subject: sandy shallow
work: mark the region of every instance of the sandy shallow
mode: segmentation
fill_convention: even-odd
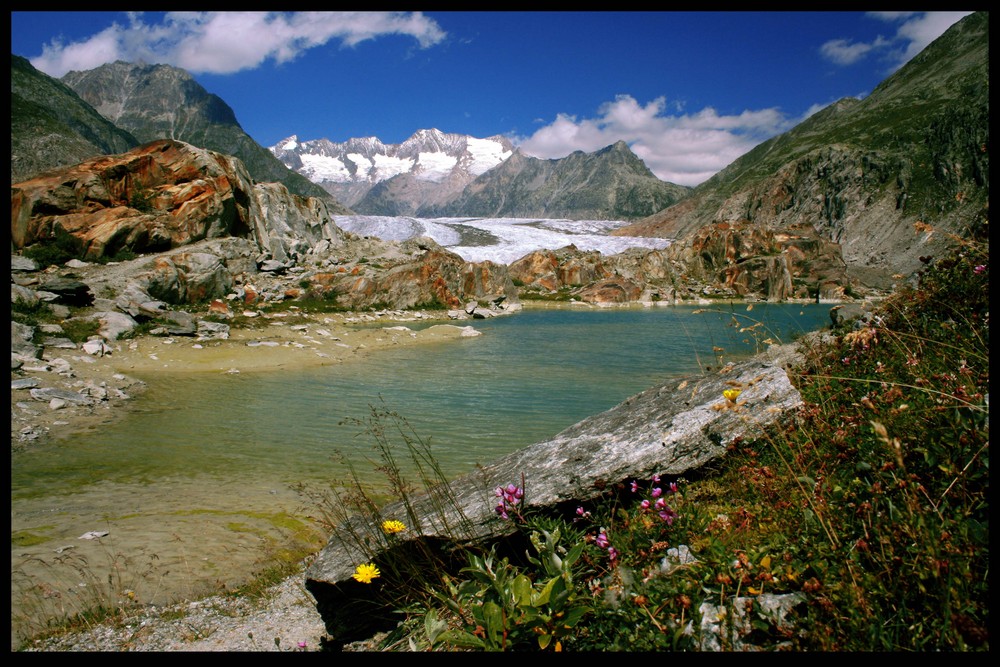
[[[112,342],[108,353],[102,356],[89,355],[81,350],[46,349],[42,359],[12,372],[12,380],[34,380],[36,388],[49,388],[100,396],[85,406],[66,401],[61,405],[32,398],[29,387],[11,391],[11,436],[13,453],[28,450],[34,445],[97,427],[121,417],[129,408],[133,399],[145,390],[143,379],[159,371],[202,373],[253,373],[357,362],[383,350],[404,346],[439,344],[481,334],[467,321],[416,317],[406,313],[378,317],[347,314],[299,314],[263,317],[250,328],[231,328],[227,339],[201,339],[191,336],[145,336]]]
[[[272,321],[260,329],[233,329],[228,339],[201,341],[176,337],[145,337],[122,346],[122,350],[111,355],[110,366],[123,373],[148,373],[163,369],[186,372],[252,372],[335,364],[361,358],[385,348],[441,342],[478,334],[472,326],[437,324],[416,331],[403,323],[386,322],[383,327],[359,328],[326,317],[291,325]]]

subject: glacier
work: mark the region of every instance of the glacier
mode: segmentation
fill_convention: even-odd
[[[334,223],[342,229],[359,235],[397,241],[418,237],[428,237],[467,261],[478,262],[487,261],[507,265],[536,250],[555,250],[571,244],[583,251],[598,251],[605,255],[613,255],[632,248],[661,249],[670,246],[672,239],[644,237],[611,236],[610,232],[629,223],[625,221],[518,218],[428,218],[358,215],[348,216],[334,216]]]

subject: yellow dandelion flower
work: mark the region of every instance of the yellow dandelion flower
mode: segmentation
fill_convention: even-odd
[[[733,388],[729,389],[725,389],[723,392],[724,397],[731,402],[735,402],[738,397],[741,393],[741,390]]]
[[[387,534],[395,534],[403,531],[406,527],[403,523],[397,520],[385,520],[381,525],[383,531]]]
[[[377,567],[372,562],[367,564],[362,564],[357,566],[356,571],[352,576],[356,580],[362,583],[369,584],[376,578],[380,577],[380,573]]]

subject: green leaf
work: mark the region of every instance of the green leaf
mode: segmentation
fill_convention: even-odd
[[[554,586],[559,579],[558,577],[550,580],[546,583],[542,590],[532,596],[532,605],[538,607],[548,604]]]
[[[437,644],[442,634],[447,630],[448,626],[447,622],[438,618],[435,610],[431,609],[427,613],[424,620],[425,632],[429,642],[432,646]]]
[[[442,642],[459,647],[467,648],[486,649],[487,645],[479,638],[465,631],[455,630],[449,630],[441,634],[440,638]]]
[[[513,599],[515,605],[519,607],[527,606],[531,604],[532,585],[530,579],[525,575],[521,574],[516,577],[511,584],[511,591]]]
[[[503,614],[501,608],[495,603],[491,601],[486,601],[483,606],[482,614],[488,642],[493,645],[499,645],[499,639],[505,630],[503,620]]]
[[[586,546],[584,542],[580,542],[572,548],[564,560],[564,566],[567,571],[576,563],[581,556]]]
[[[568,609],[562,621],[564,625],[568,628],[574,627],[590,610],[584,606],[576,606]]]

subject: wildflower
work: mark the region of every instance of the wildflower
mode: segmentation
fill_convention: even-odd
[[[595,541],[598,546],[602,548],[608,547],[610,543],[605,531],[604,528],[601,528],[597,536]]]
[[[403,531],[406,527],[403,523],[397,520],[384,520],[381,526],[383,531],[387,534],[395,534]]]
[[[677,482],[671,482],[669,485],[669,489],[671,493],[677,493],[678,491],[678,487],[676,483]]]
[[[649,510],[650,506],[650,501],[647,499],[643,499],[640,504],[642,509],[645,510]]]
[[[738,397],[741,393],[741,390],[733,388],[723,390],[723,396],[731,402],[735,402]]]
[[[618,553],[616,549],[613,547],[609,546],[608,551],[609,559],[613,561],[618,557]]]
[[[655,484],[659,484],[661,479],[659,474],[654,474],[652,477],[652,482]]]
[[[362,583],[369,584],[376,578],[380,577],[380,572],[376,566],[372,563],[358,565],[355,572],[352,576],[354,579]]]
[[[585,511],[583,507],[579,506],[576,511],[577,515],[582,518],[588,518],[592,515],[589,511]]]
[[[304,641],[299,641],[297,644],[298,648],[303,650],[307,647],[307,643]]]
[[[980,265],[976,265],[974,268],[974,273],[976,274],[980,274],[986,271],[986,266],[981,264]]]
[[[631,483],[631,492],[635,494],[638,490],[638,485],[637,481],[633,480]]]
[[[665,522],[666,522],[668,526],[672,524],[678,515],[672,508],[667,507],[659,513],[660,518]]]
[[[518,504],[523,496],[523,489],[513,484],[508,484],[507,487],[497,487],[495,490],[495,495],[503,500],[504,503],[512,506]]]
[[[658,487],[657,487],[652,490],[652,497],[655,498],[659,498],[662,494],[663,493],[662,488]]]
[[[505,487],[496,487],[494,493],[500,500],[495,508],[496,512],[504,519],[509,519],[509,510],[514,510],[523,497],[524,493],[523,489],[513,484],[509,484]]]

